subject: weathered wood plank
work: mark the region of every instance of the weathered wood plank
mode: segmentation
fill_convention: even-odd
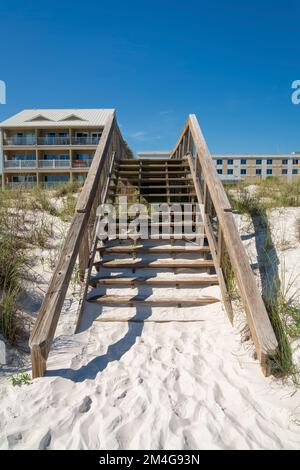
[[[90,168],[81,193],[76,206],[76,212],[89,212],[92,206],[98,188],[101,171],[104,164],[106,154],[107,154],[111,142],[111,138],[114,130],[115,120],[115,116],[114,114],[108,119],[97,148]]]
[[[176,306],[178,305],[182,306],[193,305],[205,305],[220,302],[220,299],[210,296],[206,296],[200,297],[196,299],[174,299],[158,298],[154,299],[144,296],[123,296],[103,295],[99,295],[95,294],[88,297],[87,301],[102,304],[112,304],[122,306],[122,305],[126,306],[135,305],[154,305]]]
[[[88,213],[76,213],[74,217],[69,230],[61,253],[40,311],[32,331],[29,343],[32,353],[33,378],[43,375],[46,366],[46,362],[54,336],[61,311],[76,260],[88,217]]]
[[[193,277],[187,278],[180,278],[180,276],[176,276],[173,278],[166,279],[158,277],[118,277],[114,276],[108,277],[99,277],[95,276],[89,279],[89,283],[91,286],[96,287],[99,285],[116,285],[127,286],[146,285],[150,285],[158,287],[171,286],[204,286],[219,285],[218,276],[212,276],[197,278]]]
[[[115,147],[121,147],[119,158],[125,157],[127,153],[125,145],[115,120],[113,113],[107,122],[99,143],[83,189],[79,197],[74,216],[60,255],[41,308],[30,337],[29,345],[31,349],[33,378],[41,376],[45,373],[47,359],[55,333],[56,328],[77,257],[80,250],[80,263],[81,277],[82,279],[86,269],[90,251],[89,241],[91,233],[90,234],[89,220],[93,219],[96,208],[108,187],[108,180],[110,176],[114,153],[111,147],[113,141]],[[104,179],[104,187],[99,189],[100,174]],[[104,167],[106,174],[101,173]]]
[[[229,256],[240,292],[248,323],[255,346],[258,358],[264,371],[267,372],[268,366],[268,357],[276,354],[278,343],[264,304],[253,275],[247,254],[240,238],[232,213],[232,209],[207,147],[206,143],[195,115],[190,115],[187,123],[183,129],[182,137],[189,126],[196,149],[194,159],[198,159],[199,164],[204,181],[204,201],[202,195],[199,177],[195,175],[192,157],[188,158],[199,203],[205,203],[206,212],[210,210],[208,203],[213,204],[219,224],[220,233],[222,237],[218,245],[210,223],[209,217],[205,214],[204,221],[208,240],[212,255],[220,281],[220,286],[224,296],[228,296],[222,270],[220,266],[223,254],[218,252],[225,248]],[[171,155],[175,159],[179,142]]]
[[[98,261],[94,263],[94,267],[113,268],[131,268],[135,269],[139,268],[158,269],[173,268],[171,269],[180,268],[192,269],[213,268],[214,266],[214,262],[210,260],[175,260],[165,261],[161,260],[153,261],[138,261],[133,259],[131,260],[126,260]]]
[[[196,246],[174,246],[170,247],[158,246],[151,247],[139,246],[134,246],[118,245],[120,246],[106,247],[100,247],[97,249],[103,253],[144,253],[153,254],[174,253],[178,254],[179,253],[186,254],[209,253],[210,251],[209,246],[202,246],[204,247]]]

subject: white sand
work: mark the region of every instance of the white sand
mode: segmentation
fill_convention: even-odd
[[[165,307],[129,308],[125,309],[90,305],[81,325],[81,333],[71,335],[76,318],[77,302],[70,289],[48,363],[48,371],[45,378],[35,380],[29,386],[13,387],[4,376],[0,382],[0,449],[208,449],[298,449],[300,445],[300,427],[295,420],[300,419],[300,393],[290,384],[284,384],[278,380],[264,377],[257,362],[253,358],[253,347],[251,341],[241,342],[241,331],[245,320],[237,318],[235,328],[231,327],[220,302],[206,307],[189,307],[178,310]],[[293,248],[284,251],[294,250],[291,256],[285,256],[291,272],[300,255],[300,246],[295,238]],[[105,322],[97,320],[107,317],[121,318],[130,315],[145,322]],[[244,242],[255,260],[254,238],[250,238]],[[204,295],[219,295],[218,288],[211,287],[201,290]],[[164,296],[175,295],[174,290],[164,289]],[[137,294],[135,289],[122,289],[123,293]],[[167,323],[155,323],[155,319],[174,320]],[[294,233],[290,228],[287,238],[291,240]],[[183,276],[188,274],[179,271],[176,275]],[[150,295],[159,295],[157,288]],[[192,295],[190,289],[185,295]],[[116,294],[121,289],[113,289]]]

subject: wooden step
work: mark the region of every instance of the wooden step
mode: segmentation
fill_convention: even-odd
[[[120,160],[120,162],[125,163],[130,163],[135,162],[143,164],[154,163],[165,163],[174,164],[185,163],[186,161],[186,159],[167,159],[169,158],[164,159],[152,158],[142,159],[136,158],[133,158],[129,159],[124,159]]]
[[[114,169],[144,169],[146,170],[154,168],[160,168],[168,170],[170,169],[185,168],[189,168],[189,164],[185,162],[179,163],[153,163],[155,162],[147,163],[139,163],[125,164],[121,162],[114,165]]]
[[[164,227],[168,226],[173,227],[178,227],[182,226],[183,228],[186,226],[191,226],[201,228],[204,226],[202,219],[198,220],[194,220],[196,219],[190,216],[188,220],[186,218],[184,219],[177,220],[175,215],[175,222],[174,217],[170,216],[170,221],[162,222],[161,217],[155,216],[155,220],[158,220],[158,222],[152,222],[151,217],[147,218],[138,218],[138,222],[150,228],[150,226],[159,227]],[[135,222],[136,218],[127,216],[122,219],[116,218],[114,223],[118,226],[124,224],[129,224]],[[100,219],[103,224],[109,224],[108,218],[104,216]]]
[[[215,263],[211,260],[174,260],[166,261],[162,260],[148,261],[138,261],[134,259],[130,260],[125,260],[119,259],[121,260],[102,261],[104,260],[98,261],[93,263],[93,266],[99,268],[99,267],[108,268],[117,268],[124,269],[122,268],[139,269],[143,268],[148,269],[194,269],[213,268]]]
[[[154,182],[154,181],[158,182],[162,181],[164,182],[166,181],[166,177],[158,177],[154,178],[150,177],[146,177],[146,175],[142,175],[144,176],[140,179],[141,178],[126,178],[125,181],[130,183],[137,182]],[[185,176],[180,178],[172,177],[169,176],[169,181],[176,181],[185,182],[189,180],[192,181],[192,177],[187,175]],[[123,177],[118,177],[112,176],[111,181],[119,180],[123,181]]]
[[[201,253],[210,253],[210,248],[207,246],[200,247],[200,246],[193,247],[179,246],[166,247],[162,246],[152,246],[148,247],[142,246],[138,246],[130,245],[132,246],[122,245],[110,247],[99,247],[96,249],[102,253],[147,253],[151,254],[178,253],[188,254]]]
[[[182,180],[183,184],[181,185],[141,185],[131,189],[138,189],[142,190],[149,189],[183,189],[190,190],[188,189],[195,187],[191,184],[186,184],[185,180]],[[112,185],[111,184],[109,189],[112,190],[112,189],[117,190],[124,189],[124,185],[123,187],[117,187]]]
[[[152,299],[145,296],[127,296],[105,295],[90,295],[87,300],[89,302],[94,302],[103,305],[113,304],[116,305],[123,305],[127,307],[137,305],[157,305],[174,306],[201,305],[205,305],[215,303],[221,301],[218,298],[210,296],[204,296],[197,299],[171,299],[162,298]]]
[[[164,213],[160,212],[152,212],[152,218],[151,216],[145,217],[139,216],[139,220],[144,221],[151,221],[153,216],[153,218],[157,218],[159,215],[159,218],[166,214],[172,219],[177,216],[178,216],[178,221],[175,222],[179,224],[186,219],[184,218],[186,217],[179,217],[184,215],[189,216],[189,220],[196,218],[194,217],[200,218],[201,214],[198,212],[172,212],[168,213],[168,212]],[[128,222],[129,221],[133,221],[138,215],[134,216],[127,214],[123,214],[128,216],[127,217]],[[116,217],[116,223],[119,223],[120,219]],[[202,223],[202,217],[201,220],[197,220],[197,223]],[[172,225],[174,221],[171,220]]]
[[[121,176],[126,176],[137,175],[141,174],[142,177],[146,175],[150,177],[152,175],[162,175],[162,171],[146,170],[138,171],[137,169],[136,171],[132,170],[124,171],[126,170],[119,170],[121,171],[117,171],[117,174]],[[178,171],[172,170],[170,170],[165,174],[173,176],[184,175],[188,173],[188,171],[182,170],[176,170]]]
[[[135,198],[144,197],[152,197],[150,198],[157,197],[177,197],[175,198],[182,197],[187,197],[191,196],[196,197],[196,193],[188,192],[190,193],[155,193],[149,194],[145,193],[133,194],[128,193],[124,194],[114,193],[109,193],[108,196],[109,197],[113,198],[121,196],[132,197],[137,197]]]
[[[138,238],[139,241],[150,240],[161,240],[165,241],[170,240],[193,240],[196,238],[204,240],[207,238],[205,233],[185,234],[181,234],[183,235],[179,238],[178,239],[178,234],[171,233],[165,234],[166,233],[162,233],[158,234],[154,234],[156,235],[149,234],[149,238]],[[112,240],[124,240],[124,238],[120,238],[117,233],[115,238],[111,239]],[[130,237],[131,233],[127,232],[128,240]],[[107,233],[105,232],[104,232],[105,235]],[[103,233],[102,234],[99,235],[103,235]]]
[[[95,288],[102,285],[123,286],[132,286],[149,285],[159,287],[163,287],[170,286],[168,287],[193,286],[210,286],[219,284],[217,276],[205,277],[200,278],[190,277],[192,278],[165,279],[154,277],[100,277],[94,276],[89,279],[89,285]]]

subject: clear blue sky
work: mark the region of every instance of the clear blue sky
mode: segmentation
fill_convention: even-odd
[[[291,103],[291,82],[300,78],[300,8],[298,0],[165,0],[63,1],[30,1],[0,0],[0,32],[1,46],[0,79],[7,82],[7,105],[0,105],[0,121],[24,108],[45,107],[115,107],[124,136],[134,150],[149,149],[167,149],[173,146],[188,114],[196,112],[211,152],[288,152],[300,149],[300,107]]]

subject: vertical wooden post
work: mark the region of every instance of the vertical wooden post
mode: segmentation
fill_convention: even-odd
[[[220,226],[219,225],[218,232],[218,240],[217,253],[219,266],[222,268],[224,251],[224,243],[223,234]]]
[[[81,242],[79,250],[79,273],[80,281],[83,282],[85,277],[85,272],[88,264],[89,252],[89,241],[88,226],[87,226],[84,232]]]

